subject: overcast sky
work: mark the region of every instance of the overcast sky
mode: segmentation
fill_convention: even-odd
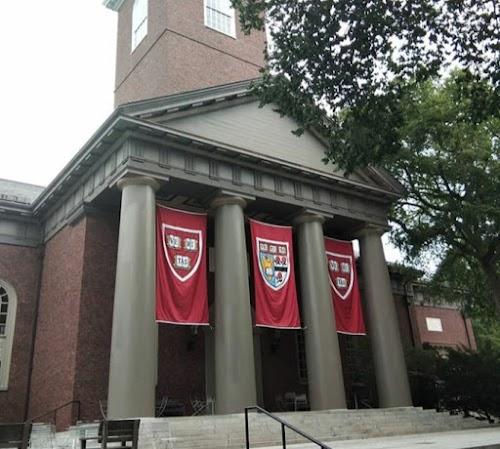
[[[0,19],[0,52],[2,59],[0,74],[0,136],[0,178],[25,182],[45,186],[56,176],[113,110],[113,97],[117,14],[103,6],[101,0],[18,0],[14,1],[2,1],[2,13]],[[400,258],[399,253],[385,244],[387,258],[392,261]]]
[[[0,145],[0,178],[9,179],[42,185],[47,185],[82,146],[113,109],[113,96],[117,14],[102,5],[101,0],[18,0],[14,1],[2,1],[2,13],[0,19],[0,48],[1,52],[0,89],[1,106],[0,111],[1,136]]]

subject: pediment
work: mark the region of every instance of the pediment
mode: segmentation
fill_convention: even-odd
[[[325,164],[322,160],[325,155],[326,145],[311,132],[307,131],[300,136],[295,135],[292,131],[298,128],[297,123],[289,117],[279,115],[270,104],[260,108],[258,101],[252,100],[235,104],[222,102],[216,107],[205,111],[201,108],[181,117],[163,115],[159,121],[166,127],[218,143],[231,146],[235,149],[257,157],[300,169],[314,172],[321,176],[347,179],[362,184],[395,193],[400,192],[398,184],[385,174],[381,175],[377,170],[360,170],[346,177],[343,171],[331,164]]]

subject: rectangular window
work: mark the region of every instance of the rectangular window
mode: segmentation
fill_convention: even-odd
[[[132,51],[136,48],[138,44],[142,41],[147,34],[148,16],[148,0],[134,0],[132,15]]]
[[[442,323],[441,319],[439,318],[435,318],[427,317],[426,320],[427,328],[429,331],[436,332],[443,332]]]
[[[230,0],[204,0],[205,10],[205,25],[208,27],[232,37],[236,39],[235,18],[235,12],[231,5]]]

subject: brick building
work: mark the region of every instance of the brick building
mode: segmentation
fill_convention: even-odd
[[[215,398],[216,413],[229,413],[255,402],[276,410],[278,399],[288,392],[307,395],[312,409],[341,408],[352,403],[347,358],[354,337],[337,337],[324,261],[323,235],[360,241],[365,315],[371,343],[379,406],[411,405],[402,344],[474,344],[470,323],[455,310],[408,304],[408,291],[390,281],[380,238],[387,229],[387,210],[401,192],[399,184],[379,168],[360,170],[347,177],[334,167],[322,165],[324,144],[312,131],[296,138],[294,121],[276,114],[271,107],[260,108],[249,92],[249,79],[256,78],[263,63],[264,32],[243,36],[238,29],[235,15],[227,0],[107,0],[105,4],[119,13],[115,111],[47,188],[0,180],[0,421],[16,421],[36,417],[67,403],[57,414],[58,426],[65,427],[76,419],[75,401],[81,402],[81,420],[98,419],[105,400],[111,417],[152,415],[156,399],[167,396],[184,404],[189,414],[191,399]],[[154,201],[187,210],[208,211],[209,297],[212,329],[157,325],[145,311],[154,306]],[[245,217],[250,217],[278,224],[295,223],[300,300],[306,328],[302,331],[257,330],[252,328]],[[239,305],[234,311],[224,307],[230,300]]]

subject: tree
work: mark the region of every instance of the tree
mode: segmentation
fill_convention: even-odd
[[[328,159],[349,171],[360,165],[371,163],[381,164],[398,152],[400,144],[395,131],[401,120],[399,107],[406,83],[436,77],[454,65],[466,69],[478,79],[487,80],[497,91],[500,86],[500,6],[496,0],[423,0],[413,1],[383,0],[377,1],[351,0],[231,0],[240,13],[240,21],[244,32],[263,28],[267,19],[272,45],[267,54],[267,69],[258,90],[263,103],[275,103],[281,112],[295,117],[303,128],[310,126],[318,127],[322,122],[321,113],[332,112],[329,123],[323,130],[330,140]],[[348,108],[350,114],[338,114]]]
[[[484,280],[489,287],[488,301],[477,301],[477,305],[490,310],[500,316],[500,118],[492,114],[484,114],[480,119],[469,98],[468,91],[482,89],[482,96],[485,100],[494,93],[485,82],[478,86],[476,81],[464,82],[462,72],[456,74],[443,84],[437,84],[430,81],[415,84],[406,92],[401,108],[403,120],[398,130],[401,148],[388,169],[406,188],[406,196],[394,205],[390,218],[400,226],[393,231],[393,239],[411,257],[416,257],[424,251],[433,251],[440,258],[445,255],[435,276],[441,279],[441,284],[473,292],[477,299],[484,294]],[[464,95],[464,86],[468,87]]]
[[[298,135],[310,126],[321,132],[330,144],[324,162],[334,162],[348,173],[359,167],[377,165],[388,169],[407,189],[407,196],[393,208],[392,218],[399,226],[393,234],[394,239],[411,259],[431,249],[440,259],[457,260],[471,273],[480,273],[488,283],[489,303],[500,318],[500,227],[500,5],[497,1],[475,0],[362,1],[358,0],[230,0],[239,9],[242,28],[247,32],[264,26],[266,10],[272,43],[267,55],[268,65],[255,89],[263,104],[273,103],[279,112],[294,117],[299,124]],[[453,67],[461,68],[443,84],[437,81]]]

